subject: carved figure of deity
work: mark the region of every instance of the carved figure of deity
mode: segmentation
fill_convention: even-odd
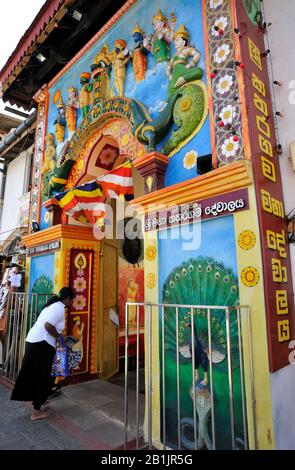
[[[86,72],[82,72],[80,76],[80,83],[82,87],[79,94],[79,103],[83,119],[86,117],[89,112],[92,105],[92,96],[93,84],[89,82],[91,78],[91,74]]]
[[[112,53],[112,62],[114,66],[114,87],[116,90],[118,96],[123,97],[125,92],[125,87],[126,71],[127,65],[131,58],[127,45],[126,41],[122,39],[115,40],[115,48]]]
[[[68,102],[66,108],[66,120],[70,136],[75,132],[77,123],[77,110],[79,107],[79,101],[77,89],[71,86],[68,90]]]
[[[158,9],[153,17],[152,23],[154,31],[150,38],[149,42],[152,52],[157,63],[169,61],[170,57],[170,44],[173,39],[173,35],[176,19],[173,13],[171,14],[170,19],[170,25],[167,18],[165,17],[160,9]]]
[[[55,137],[53,133],[48,133],[46,137],[46,147],[44,157],[44,159],[41,170],[42,180],[42,199],[45,200],[48,196],[49,182],[55,165],[56,159],[56,152]]]
[[[110,80],[112,67],[112,62],[114,58],[114,52],[110,52],[107,44],[104,44],[100,51],[95,57],[91,66],[92,75],[93,81],[93,105],[97,104],[103,99],[109,99],[111,96]]]
[[[200,54],[190,43],[190,37],[189,33],[184,25],[180,25],[174,36],[174,43],[176,51],[172,59],[168,65],[167,72],[169,80],[168,93],[168,98],[179,87],[184,84],[202,78],[203,74],[203,70],[196,66],[200,58]]]
[[[56,104],[58,111],[58,115],[54,122],[56,134],[56,138],[58,143],[64,142],[65,131],[66,125],[66,112],[64,104],[61,96],[59,93],[59,97],[58,101],[55,97]]]
[[[133,68],[134,76],[137,83],[145,79],[145,76],[147,68],[147,56],[150,51],[143,45],[144,39],[144,33],[138,23],[137,23],[135,27],[132,32],[132,35],[135,46],[131,53],[132,60],[133,64]]]

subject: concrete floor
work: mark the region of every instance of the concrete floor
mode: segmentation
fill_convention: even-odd
[[[122,376],[112,378],[112,383],[101,380],[94,380],[80,384],[72,385],[64,387],[60,396],[50,400],[50,404],[46,407],[51,414],[47,419],[33,422],[30,420],[31,410],[30,404],[22,402],[10,402],[10,390],[0,383],[0,400],[1,404],[0,425],[0,450],[72,450],[76,449],[93,450],[103,449],[107,450],[121,447],[124,443],[124,390]],[[128,441],[132,441],[137,436],[136,421],[136,394],[133,390],[129,390],[129,414]],[[139,421],[140,425],[139,436],[143,433],[141,432],[143,420],[144,395],[139,393]],[[134,384],[130,382],[130,387],[134,388]]]

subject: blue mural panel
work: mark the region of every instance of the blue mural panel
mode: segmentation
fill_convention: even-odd
[[[187,449],[194,450],[193,386],[196,394],[196,407],[197,445],[198,449],[213,449],[213,438],[211,430],[212,410],[209,357],[209,336],[207,310],[204,306],[236,306],[239,302],[239,297],[233,216],[228,216],[195,224],[186,228],[179,238],[177,228],[170,229],[167,233],[159,234],[159,301],[168,304],[199,306],[195,308],[179,308],[178,319],[178,331],[176,327],[176,310],[172,307],[165,307],[164,325],[160,322],[160,331],[164,336],[165,358],[164,363],[160,352],[162,373],[165,366],[165,415],[166,443],[173,448],[178,447],[177,382],[177,339],[179,348],[180,432],[181,447]],[[232,445],[230,415],[229,411],[230,403],[226,317],[224,311],[214,307],[211,312],[212,378],[212,385],[214,401],[215,435],[216,449],[230,449]],[[244,446],[241,385],[241,367],[239,361],[239,344],[236,311],[232,310],[230,315],[229,326],[231,341],[231,351],[234,404],[234,416],[237,448]],[[192,351],[191,328],[193,324],[194,330],[195,370],[192,370]]]
[[[30,270],[30,286],[29,293],[48,294],[52,294],[54,286],[54,254],[52,253],[42,256],[32,257],[31,261]]]
[[[115,116],[120,112],[132,123],[132,131],[135,137],[146,146],[147,153],[154,150],[164,153],[170,157],[165,179],[166,186],[190,179],[197,176],[197,158],[211,153],[206,77],[206,65],[201,0],[174,0],[173,5],[167,0],[139,0],[75,63],[61,77],[49,90],[50,101],[47,132],[55,137],[55,142],[49,146],[48,154],[55,166],[60,169],[54,175],[61,179],[66,178],[70,171],[71,162],[67,161],[68,149],[73,148],[73,143],[96,118],[103,116],[108,119],[111,113]],[[53,191],[61,192],[63,186],[58,182]],[[41,227],[45,229],[44,213],[42,213]]]

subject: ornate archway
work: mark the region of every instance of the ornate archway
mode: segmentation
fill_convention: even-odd
[[[65,190],[75,187],[78,183],[82,181],[86,174],[92,174],[90,161],[95,153],[98,158],[96,168],[100,167],[102,174],[121,164],[127,158],[137,159],[143,156],[146,152],[145,148],[136,138],[133,134],[130,123],[125,118],[114,118],[105,123],[98,130],[96,126],[91,126],[81,137],[75,146],[75,150],[71,151],[70,156],[74,163],[66,183]],[[117,156],[114,150],[117,149]],[[106,155],[103,157],[103,152]]]

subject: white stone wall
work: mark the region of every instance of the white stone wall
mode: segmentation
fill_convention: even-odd
[[[286,214],[290,213],[295,207],[295,173],[289,158],[290,153],[289,148],[290,143],[295,141],[295,47],[294,43],[295,9],[294,0],[268,0],[263,3],[265,15],[265,21],[273,24],[267,28],[266,43],[266,48],[270,48],[269,65],[271,60],[273,71],[273,78],[283,83],[282,87],[274,85],[274,96],[276,104],[276,109],[284,114],[283,118],[277,117],[278,132],[283,154],[279,156],[280,162]],[[271,384],[273,407],[273,415],[276,449],[295,449],[295,363],[271,375]],[[293,280],[293,288],[295,293],[295,245],[290,245]]]

